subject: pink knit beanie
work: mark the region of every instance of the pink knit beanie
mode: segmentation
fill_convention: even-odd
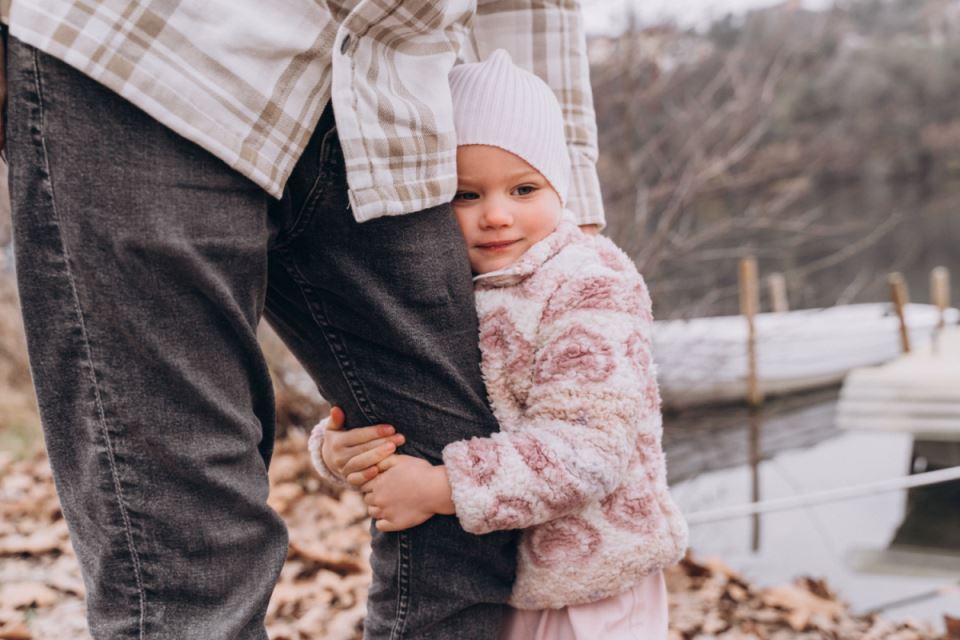
[[[456,65],[449,74],[453,106],[454,122],[458,145],[484,144],[499,147],[520,157],[542,174],[558,194],[562,203],[566,203],[570,170],[570,162],[565,140],[563,116],[558,101],[549,86],[537,76],[516,66],[506,50],[496,49],[485,61]]]

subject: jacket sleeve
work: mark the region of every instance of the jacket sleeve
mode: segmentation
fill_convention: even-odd
[[[319,476],[333,486],[344,488],[353,488],[353,486],[337,475],[326,465],[321,456],[321,449],[325,432],[329,418],[325,418],[314,426],[308,440],[308,448],[310,455],[311,461]]]
[[[584,27],[580,3],[574,0],[479,0],[472,30],[473,54],[482,60],[498,48],[507,49],[515,63],[538,75],[554,90],[564,114],[566,139],[571,162],[571,182],[566,205],[575,215],[577,224],[606,224],[596,164],[598,155],[596,116],[594,110]]]
[[[622,482],[639,433],[660,423],[647,418],[660,409],[649,349],[652,320],[645,286],[634,271],[631,277],[580,277],[567,282],[552,297],[545,310],[534,354],[531,384],[522,416],[499,416],[501,431],[484,438],[457,441],[443,448],[443,456],[459,521],[466,531],[478,534],[501,529],[526,528],[581,509],[586,504],[611,494]]]

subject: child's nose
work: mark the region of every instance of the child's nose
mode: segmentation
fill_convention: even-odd
[[[506,207],[496,203],[492,203],[484,210],[483,220],[483,224],[488,227],[502,227],[512,225],[512,216]]]

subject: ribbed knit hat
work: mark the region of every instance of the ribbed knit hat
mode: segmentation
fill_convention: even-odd
[[[453,68],[449,75],[453,104],[454,122],[458,145],[484,144],[499,147],[520,157],[542,174],[558,194],[562,203],[566,203],[570,171],[570,162],[565,140],[563,116],[558,101],[549,86],[537,76],[516,66],[506,50],[496,49],[485,61],[458,65]]]

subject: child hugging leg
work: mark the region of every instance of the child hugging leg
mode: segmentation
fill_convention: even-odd
[[[651,303],[645,283],[628,257],[606,238],[581,232],[564,209],[570,171],[560,107],[545,82],[514,65],[506,51],[496,50],[485,62],[457,66],[450,75],[458,143],[458,189],[453,203],[473,269],[480,329],[481,369],[500,432],[446,445],[441,466],[394,452],[371,435],[370,445],[340,444],[349,432],[319,428],[311,442],[318,467],[361,488],[370,514],[382,532],[414,527],[436,514],[455,514],[465,531],[479,535],[498,530],[523,529],[516,578],[510,602],[513,608],[500,637],[507,639],[664,639],[667,632],[667,604],[662,569],[680,560],[687,545],[687,525],[668,492],[661,434],[660,401],[651,353]]]

